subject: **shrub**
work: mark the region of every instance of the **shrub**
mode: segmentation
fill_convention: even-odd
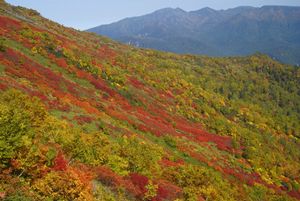
[[[46,114],[45,110],[39,101],[34,98],[30,98],[18,91],[14,90],[10,90],[2,93],[1,92],[0,101],[0,160],[2,165],[5,164],[7,165],[10,160],[15,157],[16,153],[22,149],[24,151],[28,150],[32,142],[34,135],[34,128],[38,126],[44,119]]]
[[[90,200],[92,199],[90,190],[89,189],[80,179],[79,175],[75,172],[74,171],[70,171],[64,172],[60,171],[58,172],[52,172],[48,173],[45,177],[42,178],[37,180],[33,186],[34,189],[43,197],[47,199],[52,198],[50,199],[57,200]]]
[[[160,166],[158,162],[162,159],[162,149],[157,146],[138,140],[136,137],[131,137],[130,139],[124,138],[121,143],[121,156],[127,159],[129,163],[129,170],[132,172],[137,172],[147,176],[152,177],[156,174],[160,174]]]

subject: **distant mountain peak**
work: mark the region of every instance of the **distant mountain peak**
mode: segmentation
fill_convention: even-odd
[[[177,11],[184,12],[186,12],[186,11],[178,7],[174,9]]]
[[[200,11],[205,12],[203,11],[208,12],[215,12],[217,11],[209,7],[205,7],[197,11]]]
[[[209,15],[218,13],[218,11],[213,9],[209,7],[204,7],[204,8],[194,11],[190,11],[190,13],[195,14],[199,14],[197,15],[201,14],[199,15],[209,16]]]
[[[168,8],[163,8],[153,12],[154,13],[176,13],[181,12],[182,13],[186,13],[186,11],[178,7],[176,8],[166,7]]]

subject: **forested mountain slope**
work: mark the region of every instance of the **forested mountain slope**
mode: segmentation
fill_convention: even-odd
[[[267,54],[271,57],[282,62],[292,64],[300,64],[300,7],[276,6],[264,6],[260,8],[250,7],[245,6],[224,10],[216,10],[209,8],[205,8],[195,11],[187,12],[179,8],[175,9],[169,8],[159,10],[147,15],[124,19],[112,24],[104,25],[89,29],[89,31],[107,36],[119,41],[132,44],[136,46],[151,48],[179,53],[185,53],[204,54],[212,56],[236,56],[249,55],[257,52],[261,52]]]
[[[213,58],[193,55],[179,55],[152,50],[140,49],[121,44],[105,37],[64,27],[42,17],[35,11],[19,7],[12,7],[1,0],[0,10],[0,200],[151,200],[155,201],[172,200],[295,200],[300,199],[300,124],[300,68],[281,64],[264,55],[257,54],[247,57]]]

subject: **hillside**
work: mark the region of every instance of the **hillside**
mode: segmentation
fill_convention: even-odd
[[[203,54],[211,56],[244,56],[260,52],[267,54],[271,57],[282,62],[292,64],[300,64],[300,7],[272,6],[265,6],[260,8],[250,7],[238,7],[233,9],[223,10],[216,10],[209,8],[205,8],[195,11],[187,12],[179,8],[175,9],[169,8],[159,10],[150,14],[138,17],[127,18],[118,22],[89,29],[89,31],[108,36],[119,41],[141,47],[151,48],[178,53],[186,53]]]
[[[191,55],[180,55],[153,50],[136,48],[119,43],[105,37],[64,27],[43,17],[37,11],[11,6],[0,0],[0,180],[0,200],[97,200],[101,201],[122,200],[147,200],[158,201],[205,200],[222,201],[239,200],[292,201],[300,198],[300,68],[281,64],[262,54],[257,54],[247,57],[233,57],[215,58]]]

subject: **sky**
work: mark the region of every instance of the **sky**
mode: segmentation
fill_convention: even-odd
[[[92,28],[99,25],[112,23],[127,17],[139,16],[142,15],[147,14],[159,9],[169,7],[176,8],[178,7],[187,11],[196,10],[200,9],[204,7],[209,7],[215,9],[222,9],[233,8],[239,6],[252,6],[259,7],[265,5],[277,5],[300,6],[300,0],[126,0],[128,1],[122,0],[5,0],[10,4],[22,6],[36,10],[42,14],[42,16],[69,27],[72,27],[81,30]]]

